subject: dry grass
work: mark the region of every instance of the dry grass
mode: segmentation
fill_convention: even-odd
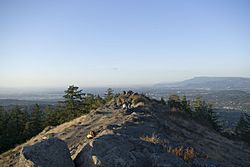
[[[154,134],[151,135],[153,136],[146,136],[140,137],[141,140],[152,143],[157,144],[163,144],[164,142],[158,137]]]
[[[191,147],[187,148],[184,152],[183,159],[187,161],[190,160],[194,159],[195,157],[195,153],[193,148]]]
[[[157,144],[159,144],[163,146],[166,150],[166,151],[179,157],[186,161],[191,161],[198,155],[195,151],[193,147],[188,147],[184,148],[183,146],[180,146],[172,148],[170,145],[170,147],[166,147],[166,142],[165,142],[158,137],[154,134],[151,136],[146,136],[140,137],[141,140],[152,143]]]
[[[184,148],[183,146],[178,146],[180,147],[170,148],[172,147],[168,148],[168,152],[169,152],[181,158],[186,161],[190,161],[194,159],[195,158],[197,153],[193,150],[195,149],[191,147]]]

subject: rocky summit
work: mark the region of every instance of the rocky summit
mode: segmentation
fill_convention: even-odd
[[[114,98],[107,104],[85,115],[63,124],[56,127],[48,127],[42,132],[25,143],[0,155],[0,167],[10,166],[23,167],[21,166],[57,167],[122,167],[222,167],[250,167],[250,148],[244,143],[230,140],[222,136],[217,132],[210,128],[205,127],[180,113],[172,113],[169,109],[168,105],[164,104],[159,101],[150,99],[143,95],[130,92],[125,92]],[[126,101],[132,102],[127,106],[123,106]]]

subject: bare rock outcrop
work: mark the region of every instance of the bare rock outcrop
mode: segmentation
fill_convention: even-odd
[[[33,145],[24,147],[21,153],[19,162],[18,166],[21,167],[74,167],[74,164],[70,156],[70,153],[66,143],[63,141],[57,138],[50,138],[50,139],[42,141]]]
[[[140,167],[163,166],[189,167],[182,159],[163,151],[163,148],[159,145],[157,145],[127,136],[119,135],[111,134],[113,135],[107,135],[99,137],[92,141],[86,146],[82,150],[78,155],[75,160],[76,167],[95,167],[99,166],[110,167],[128,167],[136,166]]]

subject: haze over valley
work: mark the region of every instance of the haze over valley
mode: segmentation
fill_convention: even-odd
[[[213,105],[213,106],[221,117],[224,118],[225,124],[228,127],[233,128],[236,124],[240,117],[242,113],[250,112],[250,78],[228,77],[197,77],[179,82],[164,84],[166,83],[156,84],[151,86],[137,87],[129,87],[113,88],[114,92],[118,93],[124,90],[132,90],[141,93],[145,94],[151,98],[159,100],[163,98],[167,101],[169,97],[174,94],[180,96],[185,96],[189,99],[195,99],[196,97],[200,97]],[[60,89],[55,90],[51,88],[52,89],[22,90],[18,89],[14,90],[8,89],[1,89],[3,90],[0,95],[0,105],[7,108],[11,108],[17,105],[23,106],[25,107],[29,106],[30,107],[36,104],[43,106],[50,105],[56,105],[59,100],[60,102],[63,98],[64,90]],[[102,87],[86,88],[82,87],[84,92],[104,97],[107,87]]]

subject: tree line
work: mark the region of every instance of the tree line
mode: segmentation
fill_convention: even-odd
[[[170,111],[175,112],[175,111],[184,113],[185,114],[190,117],[203,124],[210,127],[215,130],[219,132],[222,130],[222,125],[217,116],[216,112],[213,111],[212,105],[206,102],[199,97],[191,101],[189,100],[187,100],[186,96],[184,96],[181,98],[177,95],[171,95],[168,100],[167,102],[170,109]]]
[[[8,110],[7,110],[0,106],[0,153],[5,151],[16,146],[17,145],[27,141],[27,140],[41,132],[45,127],[50,126],[55,126],[71,120],[89,112],[90,110],[95,109],[99,107],[112,99],[114,95],[113,90],[109,88],[105,93],[105,97],[101,97],[98,95],[94,95],[89,93],[85,93],[76,86],[72,85],[65,91],[62,102],[60,100],[56,106],[47,105],[44,110],[37,104],[32,107],[31,111],[28,110],[19,106],[16,106]]]
[[[180,97],[177,95],[171,95],[167,101],[170,111],[175,112],[175,111],[180,112],[202,124],[211,128],[232,139],[239,139],[244,141],[250,144],[250,115],[246,113],[242,115],[241,116],[235,128],[233,134],[235,135],[229,134],[225,134],[225,132],[223,132],[223,123],[219,118],[216,112],[213,110],[212,105],[204,101],[199,97],[198,97],[192,101],[188,100],[187,100],[186,96]],[[161,102],[165,102],[163,98],[161,98]]]

